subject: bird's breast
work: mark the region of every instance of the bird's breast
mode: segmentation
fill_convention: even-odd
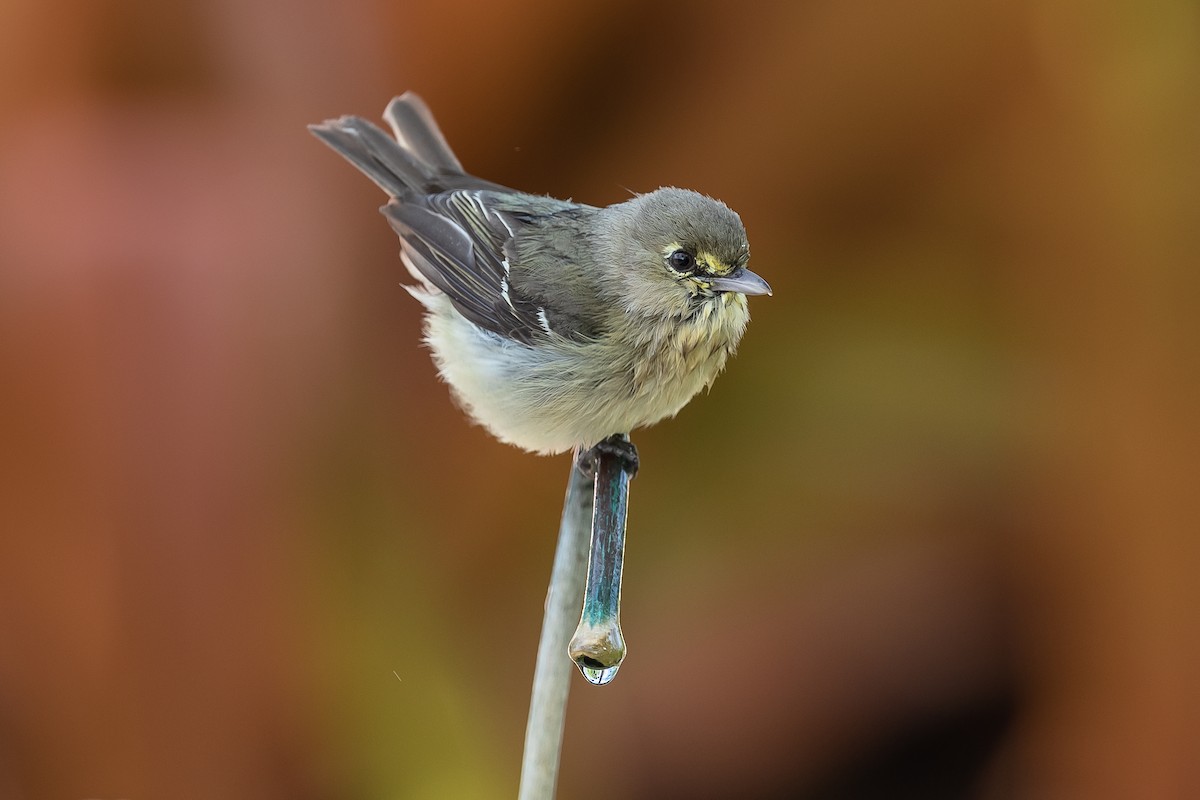
[[[644,342],[640,349],[640,357],[633,366],[633,393],[640,395],[658,395],[676,411],[700,390],[709,386],[723,368],[727,359],[736,349],[749,318],[745,296],[727,292],[708,299],[681,315],[664,320],[655,336]]]

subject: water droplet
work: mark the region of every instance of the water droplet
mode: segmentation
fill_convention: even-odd
[[[616,675],[620,664],[604,668],[594,667],[577,664],[584,678],[594,685],[605,685],[612,681]]]

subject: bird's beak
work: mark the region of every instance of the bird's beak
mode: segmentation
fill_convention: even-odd
[[[738,268],[729,275],[711,279],[710,284],[713,289],[724,292],[737,292],[746,295],[772,295],[772,291],[768,283],[761,277],[755,273],[745,268]]]

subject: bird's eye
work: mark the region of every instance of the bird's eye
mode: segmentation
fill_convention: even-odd
[[[680,249],[671,253],[669,257],[670,266],[676,271],[685,273],[690,272],[694,269],[696,264],[694,256],[685,250]]]

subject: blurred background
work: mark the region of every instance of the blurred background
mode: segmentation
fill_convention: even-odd
[[[672,421],[635,435],[644,466],[632,489],[623,614],[630,655],[615,684],[599,689],[574,682],[559,791],[563,798],[1179,798],[1200,796],[1200,591],[1197,587],[1197,253],[1200,237],[1200,9],[1191,0],[819,2],[733,6],[714,2],[371,2],[0,0],[0,798],[500,798],[514,796],[536,643],[569,458],[537,458],[498,444],[454,409],[419,341],[420,322],[376,188],[307,134],[305,124],[349,112],[377,118],[393,94],[420,91],[467,168],[500,183],[602,205],[669,183],[707,192],[740,212],[773,297],[752,300],[754,322],[727,374]]]

